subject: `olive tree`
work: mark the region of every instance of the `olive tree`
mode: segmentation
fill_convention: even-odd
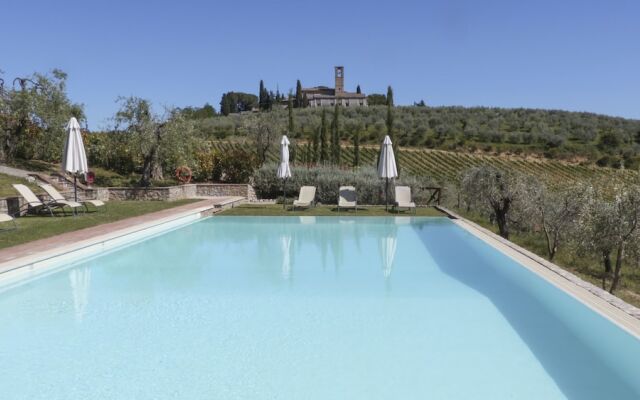
[[[260,166],[266,162],[268,153],[277,138],[285,133],[287,128],[284,115],[275,110],[271,111],[264,111],[254,115],[248,116],[244,121],[244,127],[249,135],[253,140],[256,147],[256,153]]]
[[[582,185],[578,185],[552,190],[541,186],[536,196],[532,198],[533,202],[533,211],[535,214],[535,222],[539,223],[544,234],[549,261],[553,261],[560,245],[565,242],[575,230],[577,221],[583,208],[585,203],[584,188]]]
[[[587,201],[585,206],[581,213],[579,222],[580,242],[581,247],[594,253],[601,259],[603,264],[602,287],[612,293],[617,289],[622,275],[622,270],[628,255],[636,258],[640,250],[640,233],[638,226],[640,215],[640,185],[623,182],[614,182],[593,187],[586,191]],[[606,287],[608,279],[612,280],[609,288]]]
[[[153,180],[164,180],[163,170],[188,161],[189,155],[193,153],[193,126],[191,121],[185,119],[177,109],[166,109],[164,115],[158,115],[153,112],[151,103],[147,100],[136,97],[119,98],[121,105],[114,118],[115,125],[114,132],[119,133],[124,133],[129,141],[129,148],[138,153],[142,162],[140,186],[149,186]]]
[[[10,162],[16,158],[33,159],[41,159],[49,161],[55,161],[60,159],[65,138],[65,127],[71,117],[75,117],[82,122],[85,118],[82,105],[71,102],[67,96],[66,89],[67,74],[55,68],[50,74],[41,74],[37,73],[25,78],[15,78],[11,83],[2,81],[0,91],[0,160]]]
[[[500,235],[508,240],[511,222],[519,223],[524,221],[529,211],[529,204],[528,200],[533,194],[538,186],[538,182],[530,176],[508,171],[503,171],[488,165],[470,168],[463,175],[461,183],[461,192],[468,206],[477,211],[487,214],[497,223]]]

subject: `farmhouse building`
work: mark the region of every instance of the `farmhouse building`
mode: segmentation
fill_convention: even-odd
[[[306,95],[309,107],[332,106],[336,104],[347,107],[354,107],[367,106],[366,94],[344,91],[344,66],[335,66],[335,88],[331,88],[324,86],[319,86],[308,88],[302,88],[303,95]]]

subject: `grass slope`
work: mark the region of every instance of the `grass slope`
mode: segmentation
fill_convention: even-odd
[[[61,212],[58,217],[42,216],[26,216],[15,219],[19,229],[0,232],[0,248],[4,248],[77,230],[136,216],[179,206],[199,200],[182,200],[174,202],[154,201],[109,201],[106,210],[97,211],[79,215],[75,217],[69,214],[62,216]],[[10,228],[12,223],[3,223],[3,228]]]

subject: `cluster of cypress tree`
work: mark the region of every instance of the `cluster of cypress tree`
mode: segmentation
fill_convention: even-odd
[[[286,99],[285,95],[280,93],[278,88],[275,93],[266,89],[263,80],[260,80],[258,101],[259,105],[259,109],[265,111],[271,110],[274,104],[282,103]]]

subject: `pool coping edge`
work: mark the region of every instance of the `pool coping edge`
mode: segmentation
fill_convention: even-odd
[[[186,223],[193,222],[219,212],[222,208],[213,204],[184,211],[147,222],[143,222],[122,228],[73,243],[60,246],[0,263],[0,282],[16,279],[15,275],[19,274],[43,272],[62,263],[70,263],[119,247],[125,246],[127,241],[138,241]]]
[[[441,206],[435,207],[447,215],[455,224],[514,260],[561,290],[565,292],[634,336],[640,339],[640,309],[630,304],[602,289],[547,260],[471,221]]]

